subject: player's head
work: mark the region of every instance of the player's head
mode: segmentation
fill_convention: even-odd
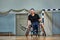
[[[31,14],[34,14],[35,12],[34,8],[31,8],[30,11]]]

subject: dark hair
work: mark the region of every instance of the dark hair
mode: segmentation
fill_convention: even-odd
[[[33,8],[29,9],[32,10],[36,10]]]

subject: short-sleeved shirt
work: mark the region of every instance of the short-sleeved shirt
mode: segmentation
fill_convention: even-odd
[[[30,20],[32,24],[34,22],[39,22],[38,18],[39,20],[40,18],[38,14],[35,14],[33,17],[31,14],[28,16],[28,20]]]

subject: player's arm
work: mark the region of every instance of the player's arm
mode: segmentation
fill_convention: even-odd
[[[37,17],[40,23],[41,21],[42,23],[42,17],[41,19],[37,13]]]

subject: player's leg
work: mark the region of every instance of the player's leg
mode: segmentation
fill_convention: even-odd
[[[38,35],[38,24],[39,26],[38,22],[35,22],[31,25],[33,25],[33,35]]]

